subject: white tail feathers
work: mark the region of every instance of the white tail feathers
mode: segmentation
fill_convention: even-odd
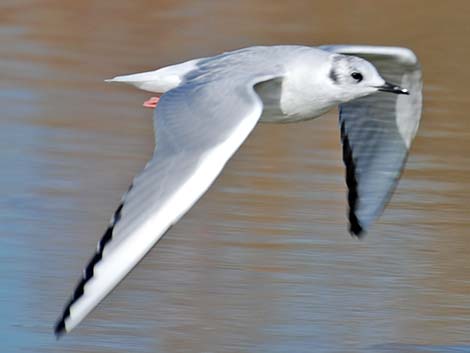
[[[157,70],[146,72],[127,75],[117,76],[111,79],[104,80],[107,82],[120,82],[130,84],[140,89],[147,91],[158,93],[163,93],[178,86],[182,81],[185,75],[196,68],[196,64],[201,59],[197,59],[182,63],[162,68]]]

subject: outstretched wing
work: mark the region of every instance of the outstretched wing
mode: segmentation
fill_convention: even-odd
[[[229,64],[215,67],[208,61],[196,70],[188,74],[183,84],[163,95],[155,111],[156,149],[153,159],[147,164],[143,172],[135,178],[131,187],[116,212],[108,229],[98,245],[96,253],[84,271],[83,276],[55,328],[57,336],[70,331],[84,319],[112,290],[146,254],[175,222],[186,213],[211,185],[226,163],[254,128],[262,112],[262,103],[253,88],[255,84],[271,79],[275,75],[261,71],[238,70]]]
[[[348,199],[349,207],[350,232],[354,235],[360,236],[383,211],[395,188],[404,166],[411,143],[417,131],[421,116],[422,104],[422,82],[420,65],[416,56],[411,50],[405,48],[344,45],[322,46],[322,49],[342,54],[359,56],[374,64],[383,78],[387,81],[398,85],[409,90],[410,95],[398,95],[381,92],[340,105],[340,123],[343,148],[343,159],[346,166],[346,180],[349,191]]]

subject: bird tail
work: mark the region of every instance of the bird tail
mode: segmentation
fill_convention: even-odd
[[[197,67],[197,62],[201,59],[197,59],[179,64],[165,67],[152,71],[145,72],[126,75],[117,76],[111,79],[104,80],[107,82],[116,82],[129,84],[143,90],[158,93],[163,93],[178,86],[183,80],[185,75]]]

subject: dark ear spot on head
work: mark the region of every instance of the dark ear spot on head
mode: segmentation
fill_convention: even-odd
[[[336,72],[334,68],[333,67],[330,71],[329,76],[333,83],[336,84],[338,83],[338,74]]]

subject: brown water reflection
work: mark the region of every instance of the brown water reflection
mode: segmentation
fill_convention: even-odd
[[[468,87],[470,72],[467,66],[470,4],[466,1],[357,1],[299,2],[242,1],[238,2],[182,1],[62,1],[4,0],[0,6],[0,105],[0,159],[3,164],[0,187],[0,279],[0,346],[3,352],[152,352],[470,352],[470,251],[468,235],[470,206],[470,129]],[[425,108],[423,122],[402,181],[386,213],[363,242],[354,241],[346,233],[345,192],[335,113],[317,121],[294,125],[260,125],[210,191],[106,301],[71,335],[56,343],[51,328],[126,186],[151,155],[153,139],[150,113],[139,106],[148,95],[125,87],[107,85],[101,80],[122,73],[142,71],[187,59],[248,45],[281,43],[321,44],[330,43],[357,43],[410,46],[422,60],[425,76]]]

